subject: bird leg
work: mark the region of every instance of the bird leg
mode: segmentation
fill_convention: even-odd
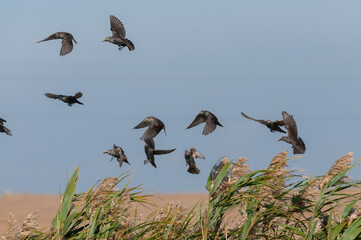
[[[121,46],[118,48],[119,50],[120,51],[125,47]]]
[[[144,165],[148,164],[149,163],[151,162],[148,160],[144,160]]]

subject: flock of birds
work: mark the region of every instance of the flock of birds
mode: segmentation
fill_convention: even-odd
[[[293,116],[283,110],[282,115],[283,120],[278,120],[274,121],[268,120],[260,120],[252,118],[242,112],[241,114],[246,118],[260,123],[268,127],[271,132],[276,132],[287,133],[287,136],[282,136],[278,141],[284,141],[292,145],[294,154],[301,154],[305,153],[306,148],[303,140],[299,137],[296,123]],[[147,159],[144,164],[149,163],[156,168],[155,155],[161,155],[171,153],[177,149],[161,150],[155,149],[155,143],[153,139],[163,130],[166,136],[165,124],[160,120],[153,116],[149,116],[133,128],[138,129],[148,127],[140,139],[145,142],[144,148]],[[134,45],[130,40],[126,38],[126,34],[124,26],[120,20],[111,15],[110,21],[112,36],[106,37],[104,40],[119,46],[119,50],[126,47],[131,51],[135,49]],[[214,114],[208,111],[201,111],[190,124],[187,129],[192,128],[200,124],[205,123],[202,135],[207,135],[215,131],[217,126],[223,127]],[[72,34],[65,32],[57,32],[38,42],[40,42],[57,39],[62,39],[62,43],[60,55],[63,56],[71,52],[73,48],[73,41],[77,43]],[[196,167],[195,159],[205,159],[205,156],[194,148],[190,148],[189,151],[185,150],[185,157],[186,163],[189,167],[187,171],[192,174],[199,174],[200,170]],[[82,97],[83,93],[79,92],[74,95],[61,95],[50,93],[45,93],[45,96],[52,99],[57,99],[66,103],[70,106],[77,104],[84,105],[78,99]],[[109,154],[112,158],[116,158],[119,163],[120,168],[124,162],[130,164],[124,151],[121,147],[114,144],[112,149],[106,150],[103,154]],[[5,119],[0,118],[0,131],[12,136],[11,131],[4,126]],[[281,128],[283,125],[286,131]]]

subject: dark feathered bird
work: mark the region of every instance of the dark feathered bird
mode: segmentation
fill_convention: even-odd
[[[127,159],[127,157],[124,152],[122,148],[113,144],[113,148],[105,151],[103,154],[108,154],[112,156],[111,161],[113,160],[113,157],[116,158],[119,163],[119,167],[121,167],[123,163],[124,162],[128,163],[130,166],[130,164]]]
[[[205,122],[205,124],[204,129],[202,134],[205,135],[207,135],[215,130],[217,125],[223,127],[219,122],[216,116],[210,112],[208,111],[201,111],[196,117],[193,121],[187,128],[188,129],[198,125]]]
[[[157,168],[156,164],[155,163],[154,155],[159,155],[168,154],[176,150],[177,149],[163,150],[158,150],[154,149],[155,147],[154,140],[152,139],[149,139],[145,140],[146,144],[144,146],[145,151],[147,158],[148,159],[144,161],[144,164],[151,163],[151,165]]]
[[[190,148],[190,150],[189,151],[185,150],[185,156],[186,162],[189,167],[187,171],[192,174],[199,174],[200,172],[196,165],[195,160],[197,158],[205,159],[204,155],[203,155],[194,148]]]
[[[4,132],[5,133],[9,136],[12,136],[11,131],[7,128],[4,126],[4,122],[5,122],[7,121],[1,118],[0,119],[0,132]]]
[[[134,45],[130,40],[126,38],[126,32],[124,26],[120,20],[114,16],[111,15],[110,18],[110,23],[111,27],[110,29],[112,32],[112,36],[106,37],[102,42],[107,41],[114,44],[119,46],[119,50],[122,50],[123,47],[127,46],[130,52],[131,51],[135,49]]]
[[[294,155],[295,154],[301,154],[305,153],[306,149],[306,147],[303,141],[299,136],[298,138],[298,132],[296,123],[292,115],[289,115],[287,112],[283,111],[282,114],[285,128],[287,129],[288,136],[283,136],[278,140],[280,141],[284,141],[292,145]]]
[[[246,118],[251,120],[256,121],[268,127],[272,133],[273,132],[277,131],[279,132],[285,133],[287,132],[280,128],[280,126],[284,126],[284,121],[276,120],[277,121],[265,120],[260,120],[252,118],[248,116],[242,112],[240,113]]]
[[[70,33],[64,32],[57,32],[46,38],[42,40],[37,42],[38,43],[45,41],[57,39],[62,39],[62,46],[60,51],[60,55],[63,56],[71,52],[73,48],[73,41],[77,44],[76,40],[73,37]]]
[[[77,103],[82,105],[84,104],[77,100],[77,99],[82,97],[82,93],[80,91],[73,96],[60,95],[49,93],[45,93],[44,95],[49,98],[56,99],[58,99],[68,104],[68,106],[73,106],[71,105]]]
[[[163,129],[166,136],[166,132],[164,123],[160,120],[154,117],[150,116],[149,116],[146,118],[140,123],[136,126],[135,125],[134,129],[145,128],[143,127],[148,127],[148,128],[144,133],[140,139],[143,140],[150,139],[156,137],[161,130]]]

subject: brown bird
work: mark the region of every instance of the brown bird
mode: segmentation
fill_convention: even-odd
[[[197,158],[205,159],[204,155],[203,155],[194,148],[190,148],[190,150],[189,151],[185,150],[185,156],[186,162],[189,167],[187,171],[192,174],[199,174],[200,172],[196,165],[195,160]]]
[[[163,129],[166,136],[166,132],[164,123],[160,120],[154,117],[150,116],[149,116],[146,118],[140,123],[136,126],[135,125],[134,129],[145,128],[143,127],[148,127],[148,128],[144,133],[140,139],[143,140],[150,139],[156,137],[161,130]]]
[[[284,126],[284,121],[276,120],[277,121],[266,120],[268,121],[262,120],[260,120],[252,118],[248,116],[242,112],[240,113],[246,118],[251,120],[256,121],[262,124],[267,126],[270,130],[272,132],[278,131],[279,132],[286,133],[282,128],[281,130],[280,126]]]
[[[305,153],[306,149],[306,147],[303,141],[299,136],[298,138],[298,132],[296,123],[292,115],[289,115],[287,112],[283,111],[282,114],[285,128],[287,129],[288,136],[283,136],[278,140],[280,141],[284,141],[292,145],[294,155],[295,154],[301,154]]]
[[[8,136],[12,136],[11,131],[7,128],[4,126],[4,122],[5,122],[7,121],[1,118],[0,119],[0,132],[5,132]]]
[[[223,127],[219,122],[216,116],[210,112],[208,111],[201,111],[196,117],[193,121],[187,128],[188,129],[198,125],[205,122],[205,124],[204,129],[202,134],[205,135],[207,135],[215,130],[217,125]]]
[[[144,146],[145,151],[147,158],[148,159],[144,161],[144,164],[151,163],[151,165],[157,168],[156,164],[155,163],[154,155],[159,155],[168,154],[176,150],[177,149],[163,150],[157,150],[153,148],[155,147],[154,140],[152,139],[147,139],[145,140],[146,144]]]
[[[73,37],[70,33],[64,32],[57,32],[46,38],[42,40],[37,42],[38,43],[45,41],[57,39],[62,39],[62,46],[60,51],[60,55],[63,56],[71,52],[73,48],[73,41],[77,44],[76,40]]]
[[[60,95],[49,93],[45,93],[44,95],[49,98],[56,99],[58,99],[68,104],[68,106],[73,106],[71,105],[77,103],[82,105],[84,104],[77,100],[77,99],[82,97],[82,93],[80,91],[73,96]]]
[[[114,44],[119,46],[119,50],[122,50],[123,47],[127,46],[129,50],[129,51],[133,51],[135,49],[134,45],[130,40],[126,38],[126,32],[124,26],[120,20],[114,16],[111,15],[110,18],[110,23],[111,27],[110,29],[112,32],[112,36],[106,37],[103,41],[103,42],[107,41]]]
[[[121,167],[123,163],[124,162],[128,163],[130,166],[130,162],[129,164],[127,157],[124,152],[122,148],[113,144],[113,148],[105,151],[103,154],[108,154],[112,156],[111,161],[113,160],[113,157],[116,158],[119,164],[119,167]]]

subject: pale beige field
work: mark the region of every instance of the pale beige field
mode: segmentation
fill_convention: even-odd
[[[55,215],[59,205],[59,196],[55,195],[45,195],[23,194],[6,194],[0,196],[0,235],[7,233],[7,221],[10,212],[13,213],[19,224],[21,224],[26,216],[30,213],[37,211],[40,211],[40,226],[45,227],[49,227],[51,222]],[[150,197],[150,201],[160,206],[164,205],[170,202],[177,203],[179,202],[190,210],[198,201],[203,201],[208,199],[208,193],[185,193],[183,194],[167,194],[157,195]],[[143,206],[139,206],[139,212],[146,215],[155,210],[155,207],[150,206],[147,208]]]

